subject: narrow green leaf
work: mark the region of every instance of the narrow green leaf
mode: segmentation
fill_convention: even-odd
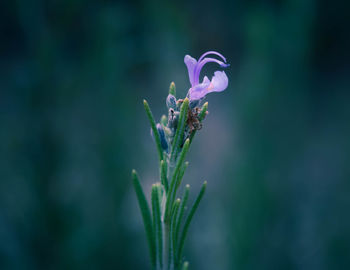
[[[202,107],[200,112],[198,116],[200,122],[202,122],[206,115],[208,108],[208,102],[206,102]],[[190,135],[190,143],[192,143],[192,141],[196,133],[196,129],[195,131],[194,129]]]
[[[206,102],[206,104],[205,102],[203,106],[202,106],[200,114],[198,116],[200,121],[201,121],[205,118],[208,108],[208,102]]]
[[[189,162],[185,162],[184,166],[181,169],[177,175],[175,185],[175,187],[171,194],[172,198],[171,196],[171,201],[174,201],[175,197],[176,197],[177,191],[179,187],[180,186],[185,172],[187,167],[188,167]]]
[[[205,192],[207,182],[205,181],[193,205],[185,222],[183,230],[181,236],[179,244],[178,253],[178,258],[177,256],[178,262],[179,263],[180,262],[182,255],[184,244],[188,230],[189,226],[194,214],[197,209],[200,202]]]
[[[161,182],[164,187],[164,188],[167,194],[168,190],[168,186],[167,171],[167,162],[166,162],[163,160],[162,159],[160,165],[161,173],[160,171],[161,178]]]
[[[183,270],[188,270],[189,264],[187,261],[185,262],[184,263],[182,269]]]
[[[185,162],[185,163],[182,169],[178,175],[176,182],[175,190],[175,194],[177,190],[181,184],[184,174],[189,164],[189,162]]]
[[[177,155],[180,147],[182,143],[183,138],[186,124],[187,117],[189,105],[189,99],[187,98],[185,98],[182,104],[180,111],[179,119],[177,127],[172,146],[171,156],[172,160],[176,160]]]
[[[176,90],[175,83],[173,82],[171,82],[169,89],[169,94],[174,95],[172,96],[176,97]]]
[[[138,201],[142,216],[145,229],[149,247],[152,265],[155,266],[156,257],[155,248],[155,244],[153,236],[153,229],[152,224],[151,213],[145,196],[138,178],[137,172],[134,169],[132,172],[132,176],[134,188],[137,196]]]
[[[178,199],[174,202],[173,212],[172,210],[170,229],[171,249],[170,264],[174,264],[176,261],[177,242],[175,238],[175,228],[178,212],[181,201],[182,200]]]
[[[190,185],[187,184],[185,188],[185,189],[181,205],[179,212],[179,214],[176,222],[175,235],[175,239],[178,239],[178,237],[182,221],[182,220],[185,210],[186,205],[188,200],[190,188]]]
[[[183,163],[189,148],[189,139],[187,139],[184,144],[182,151],[178,160],[177,161],[170,184],[169,191],[167,195],[167,198],[165,212],[165,221],[168,221],[169,219],[169,211],[171,210],[170,208],[172,204],[174,195],[173,194],[175,188],[177,176],[180,172],[180,171],[182,164]]]
[[[156,123],[154,119],[153,115],[149,106],[146,100],[143,100],[144,107],[147,115],[150,122],[151,127],[156,144],[159,157],[159,161],[163,159],[163,150],[162,150],[160,138],[156,127]]]
[[[162,258],[163,258],[162,254],[163,248],[162,231],[161,218],[160,205],[160,201],[159,197],[161,192],[161,187],[159,183],[152,185],[151,201],[152,201],[153,223],[153,227],[154,237],[156,245],[156,261],[157,268],[162,268]]]

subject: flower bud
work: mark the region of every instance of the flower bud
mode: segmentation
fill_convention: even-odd
[[[173,110],[175,109],[170,108],[169,110],[168,121],[168,127],[170,128],[174,128],[176,129],[179,117],[180,112]]]
[[[167,137],[172,137],[174,135],[171,129],[165,126],[165,128],[163,125],[163,129]]]
[[[161,145],[164,150],[167,151],[168,151],[168,145],[165,135],[165,133],[161,124],[158,123],[156,126],[157,128],[158,133],[159,133]]]
[[[160,122],[163,126],[166,126],[168,121],[166,116],[164,115],[162,115]]]
[[[169,90],[169,94],[173,95],[175,98],[176,94],[176,89],[175,84],[173,81],[170,85]]]
[[[171,107],[172,109],[176,109],[176,98],[171,94],[170,93],[167,97],[166,102],[166,104],[169,110]]]
[[[200,101],[201,100],[190,100],[190,101],[189,105],[191,109],[193,109],[199,105]]]

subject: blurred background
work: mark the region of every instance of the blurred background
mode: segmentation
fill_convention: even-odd
[[[132,167],[139,172],[144,189],[149,193],[151,184],[158,179],[157,155],[142,102],[146,98],[158,120],[166,111],[165,100],[170,82],[176,82],[178,97],[185,96],[190,85],[183,59],[186,53],[196,58],[206,51],[215,50],[225,55],[231,65],[226,71],[230,81],[227,91],[208,95],[209,113],[202,130],[198,132],[188,158],[190,164],[184,180],[192,186],[192,200],[204,180],[208,181],[208,191],[195,217],[186,243],[185,258],[190,261],[190,269],[212,270],[217,269],[350,269],[350,179],[349,32],[347,23],[348,9],[332,1],[301,0],[277,1],[157,1],[84,1],[78,0],[46,1],[42,0],[0,2],[0,258],[0,269],[150,269],[145,233],[130,178]],[[208,64],[201,74],[211,77],[217,66]]]

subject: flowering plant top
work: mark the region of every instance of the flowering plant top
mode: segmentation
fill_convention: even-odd
[[[145,227],[149,247],[152,266],[154,270],[188,270],[188,264],[183,257],[183,249],[189,226],[206,189],[206,180],[192,206],[188,206],[190,186],[186,185],[181,198],[177,198],[184,174],[188,164],[185,160],[189,148],[197,130],[201,129],[203,120],[207,114],[208,102],[202,105],[200,103],[208,93],[224,91],[228,85],[228,79],[224,71],[216,71],[210,81],[206,75],[201,83],[199,82],[201,70],[205,64],[212,62],[219,64],[223,68],[228,67],[225,57],[216,51],[210,51],[205,53],[197,60],[186,54],[184,61],[188,70],[191,85],[186,98],[176,98],[176,91],[174,82],[170,84],[169,93],[166,99],[167,115],[163,115],[157,124],[146,100],[144,100],[144,106],[151,125],[151,133],[156,144],[159,160],[159,182],[152,185],[150,207],[147,201],[135,170],[132,173],[133,181]],[[217,55],[221,60],[206,56]]]

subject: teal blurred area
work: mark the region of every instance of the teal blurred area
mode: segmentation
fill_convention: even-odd
[[[142,100],[146,97],[158,119],[166,111],[165,100],[170,82],[175,81],[179,97],[185,96],[190,85],[183,59],[185,53],[197,58],[205,51],[216,50],[225,55],[231,65],[227,72],[230,82],[226,92],[208,95],[210,113],[195,140],[189,158],[190,165],[184,180],[192,186],[192,200],[204,180],[208,180],[208,191],[191,227],[185,253],[191,269],[211,270],[216,269],[318,269],[350,269],[350,86],[348,5],[344,2],[307,0],[271,1],[108,1],[79,0],[47,1],[41,0],[19,1],[5,1],[0,3],[0,244],[0,269],[150,269],[146,239],[130,176],[132,167],[139,172],[145,190],[149,193],[151,183],[158,180],[158,167],[156,150],[151,138]],[[208,65],[202,73],[210,76],[217,67]]]

